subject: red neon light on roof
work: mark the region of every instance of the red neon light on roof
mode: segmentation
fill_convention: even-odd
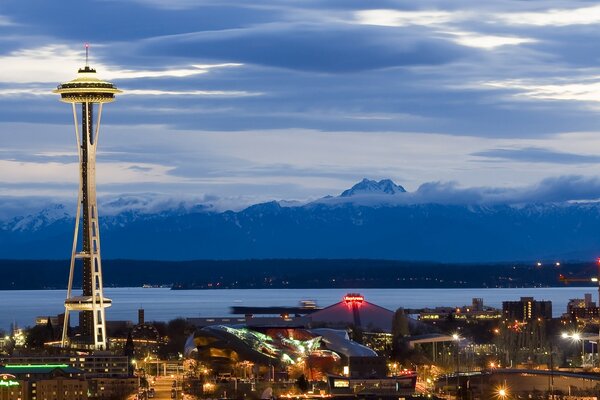
[[[358,303],[362,303],[364,300],[364,296],[361,295],[357,293],[349,293],[343,297],[343,301],[344,301],[347,303],[354,303],[354,302]]]

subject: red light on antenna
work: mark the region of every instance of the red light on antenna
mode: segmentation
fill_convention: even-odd
[[[599,264],[600,264],[600,258],[597,258],[596,262]]]
[[[85,48],[89,48],[89,43],[86,43],[84,44]]]

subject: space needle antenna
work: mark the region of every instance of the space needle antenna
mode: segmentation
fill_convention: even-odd
[[[86,42],[84,45],[85,49],[86,56],[85,65],[87,68],[89,65],[88,61],[89,53],[89,43]]]

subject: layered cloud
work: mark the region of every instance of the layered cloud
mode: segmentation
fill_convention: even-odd
[[[596,24],[600,22],[600,6],[599,5],[588,6],[569,8],[549,8],[531,12],[524,12],[506,13],[500,16],[500,20],[509,24],[518,25],[549,26],[554,26],[561,27],[573,25],[583,25]]]
[[[108,194],[157,192],[168,196],[184,193],[200,198],[208,194],[222,198],[311,200],[344,189],[364,176],[393,179],[424,196],[427,187],[417,190],[422,182],[458,182],[435,186],[440,197],[446,190],[462,193],[460,188],[523,188],[559,175],[580,183],[597,175],[599,78],[596,72],[599,7],[588,2],[509,2],[497,0],[482,3],[429,1],[410,4],[386,1],[360,2],[312,1],[212,2],[139,0],[135,1],[50,2],[6,0],[0,14],[0,189],[12,195],[72,193],[76,177],[70,110],[50,93],[56,84],[71,79],[85,61],[82,42],[91,41],[90,65],[126,91],[104,111],[98,170],[100,189]],[[86,13],[93,19],[72,18],[65,25],[64,18]]]
[[[467,188],[461,187],[455,183],[446,183],[436,182],[423,184],[413,195],[410,201],[418,203],[465,204],[477,204],[482,205],[503,204],[512,205],[554,202],[558,203],[574,201],[596,201],[600,199],[600,180],[596,177],[572,176],[561,176],[559,177],[547,178],[536,184],[520,187],[507,188],[497,187],[479,187]]]

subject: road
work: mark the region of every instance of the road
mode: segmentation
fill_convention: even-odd
[[[150,386],[155,388],[155,393],[154,400],[168,400],[172,399],[172,392],[175,388],[174,383],[176,382],[175,378],[162,376],[154,380],[155,383]],[[178,385],[176,389],[177,399],[182,399],[181,384],[181,379],[177,380]]]

